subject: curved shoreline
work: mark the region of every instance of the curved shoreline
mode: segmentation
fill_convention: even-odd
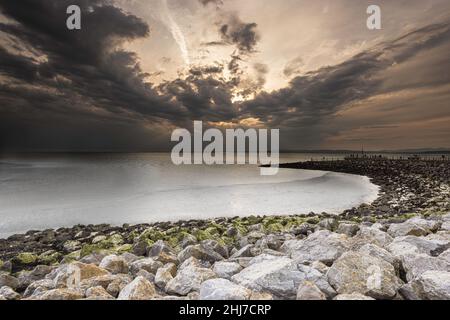
[[[255,216],[128,225],[117,227],[109,225],[82,225],[54,230],[32,231],[0,240],[0,299],[112,299],[230,299],[231,290],[246,294],[233,298],[248,299],[418,299],[450,298],[446,281],[450,281],[450,243],[449,162],[432,162],[376,160],[310,162],[281,165],[286,168],[331,171],[367,176],[380,186],[380,197],[371,204],[348,210],[337,216],[326,213],[288,216]],[[377,265],[386,276],[382,288],[376,291],[366,287],[367,265]],[[72,288],[59,280],[68,277],[69,268],[87,270],[90,278]],[[279,277],[292,280],[293,287],[280,288],[278,282],[271,282]],[[146,296],[129,296],[130,289],[137,287],[146,287]],[[432,296],[420,289],[425,285],[437,286],[438,296]],[[111,281],[124,284],[110,288]]]

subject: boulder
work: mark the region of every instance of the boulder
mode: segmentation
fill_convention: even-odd
[[[236,252],[232,254],[233,255],[229,258],[233,259],[243,257],[253,257],[253,253],[252,250],[255,246],[252,244],[248,244],[240,249]]]
[[[6,298],[4,299],[6,300],[18,300],[22,297],[20,295],[11,288],[7,286],[4,286],[0,288],[0,297]]]
[[[362,253],[350,251],[343,254],[332,266],[327,273],[328,281],[335,289],[340,294],[345,294],[358,293],[372,297],[376,299],[393,299],[396,295],[398,288],[402,285],[401,281],[397,278],[395,268],[389,263],[382,259]]]
[[[6,286],[11,288],[14,290],[16,290],[19,286],[19,280],[15,277],[12,276],[8,274],[1,274],[0,272],[0,288],[4,286]]]
[[[333,287],[329,283],[326,275],[318,270],[310,266],[302,265],[298,265],[298,270],[303,273],[303,277],[304,281],[308,281],[314,283],[321,291],[321,292],[325,294],[327,298],[332,298],[337,295],[337,294]]]
[[[84,297],[81,291],[79,290],[74,289],[60,288],[61,289],[56,289],[50,290],[45,292],[40,295],[36,296],[37,299],[42,300],[78,300],[83,298]]]
[[[202,245],[201,243],[197,245],[192,245],[187,247],[181,251],[178,255],[178,260],[182,263],[191,257],[212,263],[225,259],[218,253],[214,251],[211,247]]]
[[[356,235],[360,228],[359,227],[356,223],[340,223],[337,228],[336,231],[336,233],[344,234],[350,237],[352,237]]]
[[[67,288],[75,287],[79,285],[81,281],[92,278],[109,274],[107,270],[100,268],[93,264],[86,264],[79,262],[74,262],[67,265],[62,265],[55,270],[54,277],[54,284],[56,288],[60,288],[69,287]]]
[[[180,269],[175,277],[168,282],[166,286],[165,290],[168,294],[172,294],[184,296],[188,294],[193,291],[199,291],[202,283],[207,280],[214,278],[216,278],[216,274],[212,270],[205,268],[199,267],[191,264]]]
[[[425,254],[422,254],[406,254],[401,257],[401,261],[402,267],[406,275],[407,282],[409,282],[421,276],[424,272],[432,270],[437,271],[450,271],[450,263],[445,260],[438,257],[432,257]]]
[[[356,236],[352,238],[352,246],[356,249],[368,243],[376,245],[383,248],[390,244],[394,239],[387,233],[377,228],[373,227],[361,226]]]
[[[81,262],[87,264],[94,264],[98,266],[101,263],[102,259],[108,254],[97,252],[90,254],[80,259],[79,262]]]
[[[400,259],[397,258],[388,251],[382,248],[372,244],[366,244],[359,249],[358,252],[382,259],[394,266],[397,273],[399,273],[400,269]]]
[[[317,285],[312,282],[308,281],[302,281],[299,286],[297,292],[297,300],[326,300],[326,296],[325,295],[317,286]]]
[[[231,300],[249,300],[252,294],[252,291],[244,287],[234,283],[226,279],[211,279],[202,283],[200,289],[200,293],[199,300],[224,300],[226,301]]]
[[[442,225],[440,229],[446,231],[450,231],[450,221],[445,221]]]
[[[450,240],[432,239],[424,237],[410,236],[396,237],[393,242],[387,247],[389,251],[401,257],[403,255],[409,253],[424,253],[428,255],[435,256],[439,255],[450,247]]]
[[[227,247],[220,244],[218,241],[214,240],[205,240],[200,243],[204,246],[208,246],[213,249],[213,250],[219,254],[224,258],[228,258],[229,254]]]
[[[47,279],[43,279],[34,282],[29,285],[26,289],[23,295],[25,298],[34,295],[41,295],[43,292],[55,289],[53,280]]]
[[[145,270],[151,273],[156,274],[157,270],[164,265],[163,264],[162,262],[156,261],[152,258],[145,258],[143,259],[137,260],[130,264],[129,268],[130,272],[134,275],[138,273],[141,269]]]
[[[347,235],[333,233],[327,230],[322,230],[314,233],[304,240],[293,240],[285,242],[282,247],[282,251],[288,253],[292,259],[299,263],[311,263],[315,261],[319,261],[324,263],[330,265],[344,252],[348,249],[349,244]]]
[[[440,258],[446,260],[449,264],[450,262],[450,249],[447,249],[447,250],[440,254],[439,257]]]
[[[437,271],[433,270],[431,271],[427,271],[423,273],[412,282],[412,286],[414,290],[421,299],[430,300],[450,300],[450,272],[444,271]]]
[[[162,289],[165,289],[167,283],[175,277],[177,272],[177,268],[175,264],[171,263],[169,263],[162,267],[157,270],[154,281],[156,285],[157,286]]]
[[[101,262],[99,266],[99,267],[104,269],[114,274],[124,274],[128,273],[128,265],[125,259],[122,257],[114,255],[109,255],[105,257],[104,257]]]
[[[252,290],[259,292],[267,292],[273,294],[275,297],[283,299],[295,299],[297,294],[297,289],[300,282],[304,279],[304,274],[297,269],[297,263],[293,260],[286,257],[274,257],[273,259],[261,260],[260,262],[252,263],[251,265],[232,277],[233,282],[237,283]]]
[[[156,241],[151,247],[148,248],[147,252],[147,256],[150,257],[155,257],[159,256],[162,252],[169,254],[174,254],[175,252],[175,250],[169,245],[165,242],[161,240]]]
[[[150,300],[155,297],[156,293],[154,286],[147,280],[143,277],[139,276],[121,290],[117,300]]]
[[[19,284],[18,289],[23,290],[29,286],[30,284],[34,282],[42,279],[48,274],[52,272],[52,271],[57,268],[44,265],[38,265],[31,271],[24,271],[20,272],[18,276]]]
[[[93,298],[97,299],[98,300],[112,300],[115,298],[107,292],[102,286],[95,286],[97,287],[92,287],[87,289],[85,294],[86,298],[92,299]]]
[[[218,277],[230,280],[232,276],[241,271],[243,269],[242,268],[238,263],[234,262],[223,261],[219,261],[215,263],[213,267],[213,271],[217,274]]]

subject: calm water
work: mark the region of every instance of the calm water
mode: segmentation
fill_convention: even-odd
[[[1,157],[0,162],[0,237],[33,229],[42,229],[81,224],[109,223],[114,224],[151,222],[169,220],[258,214],[263,215],[304,214],[312,211],[336,213],[364,202],[370,202],[376,199],[378,188],[369,182],[368,178],[344,174],[285,169],[280,169],[277,176],[261,176],[258,167],[253,165],[211,166],[175,166],[171,163],[169,154],[100,154],[96,155],[34,155]],[[322,157],[321,155],[297,154],[286,154],[281,156],[281,162],[292,162]]]

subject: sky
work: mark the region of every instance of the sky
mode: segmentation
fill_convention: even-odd
[[[0,0],[0,151],[165,151],[171,149],[170,135],[175,128],[191,128],[194,120],[202,120],[206,128],[259,128],[280,129],[280,146],[281,150],[345,149],[388,150],[426,148],[450,148],[450,2],[446,0],[398,0],[394,1],[318,0],[26,0],[18,1]],[[369,30],[366,25],[368,6],[375,4],[382,9],[382,30]],[[68,30],[66,8],[74,3],[81,8],[81,30]]]

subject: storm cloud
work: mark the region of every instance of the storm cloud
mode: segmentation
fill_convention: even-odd
[[[270,62],[260,61],[250,64],[250,69],[242,68],[243,61],[257,55],[262,37],[256,22],[246,23],[236,14],[223,10],[217,32],[221,40],[214,44],[234,47],[231,56],[211,64],[192,65],[175,78],[155,83],[150,72],[144,71],[139,54],[126,48],[134,41],[152,38],[152,24],[106,0],[28,0],[16,1],[0,0],[0,8],[4,19],[0,19],[0,150],[167,150],[171,129],[180,126],[188,126],[194,120],[238,126],[255,120],[267,127],[281,129],[281,145],[285,150],[356,145],[378,135],[377,130],[400,130],[406,126],[402,112],[408,113],[408,108],[418,110],[418,100],[424,105],[423,116],[431,121],[448,117],[448,92],[450,83],[448,51],[450,47],[450,22],[446,20],[404,32],[402,36],[381,41],[336,64],[323,66],[313,71],[304,71],[305,60],[301,52],[286,62],[279,72],[290,79],[286,85],[276,90],[264,90],[273,67]],[[82,30],[70,31],[65,27],[67,5],[76,4],[82,8]],[[199,1],[206,6],[212,3],[222,7],[221,1]],[[448,130],[437,131],[441,138],[450,137]],[[408,119],[408,128],[418,121],[418,117]],[[247,77],[251,70],[254,78]],[[424,108],[432,103],[434,108]],[[356,112],[363,107],[364,113]]]

